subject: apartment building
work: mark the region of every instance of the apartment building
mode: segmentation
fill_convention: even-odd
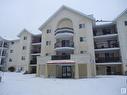
[[[14,71],[28,71],[30,73],[36,73],[37,57],[38,56],[40,55],[41,49],[41,35],[39,34],[40,35],[35,35],[29,32],[28,30],[24,29],[18,34],[19,39],[15,40],[13,40],[9,41],[9,45],[8,54],[7,61],[8,63],[6,67],[6,70],[9,70],[11,68],[12,70],[12,67]]]
[[[8,59],[6,68],[13,67],[17,70],[24,70],[29,72],[30,73],[36,73],[37,76],[51,77],[56,78],[76,78],[93,77],[97,75],[121,75],[127,73],[127,43],[127,9],[123,12],[111,22],[110,23],[97,25],[96,22],[95,18],[91,15],[87,15],[72,9],[65,6],[62,6],[59,10],[52,15],[46,22],[39,27],[39,29],[42,33],[43,34],[35,35],[31,34],[28,30],[25,29],[21,31],[22,32],[18,35],[19,39],[17,40],[10,41],[7,60]],[[12,44],[13,41],[16,44]]]
[[[92,15],[86,15],[65,6],[63,6],[40,27],[39,30],[42,31],[42,46],[41,56],[39,56],[37,62],[38,66],[37,71],[37,75],[43,75],[46,77],[71,78],[75,78],[92,77],[96,75],[119,75],[124,74],[127,70],[127,60],[126,52],[127,47],[125,43],[126,43],[127,28],[127,10],[120,14],[116,19],[111,22],[107,24],[96,25],[96,21]]]
[[[4,71],[5,66],[6,68],[6,61],[7,55],[8,45],[8,41],[4,39],[1,37],[0,38],[0,70],[3,70]]]

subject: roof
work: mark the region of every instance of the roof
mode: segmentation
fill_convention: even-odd
[[[22,33],[26,32],[30,34],[31,34],[28,30],[24,28],[18,35],[19,38],[22,34]]]
[[[123,12],[116,17],[113,21],[115,21],[120,17],[125,14],[127,14],[127,7]]]
[[[75,62],[76,61],[66,60],[54,60],[52,61],[48,61],[47,64],[74,64]]]
[[[39,27],[40,32],[53,18],[57,15],[57,14],[63,10],[65,10],[65,9],[77,14],[78,14],[91,20],[94,20],[95,22],[95,17],[94,19],[92,15],[87,15],[83,13],[80,12],[68,7],[63,5],[63,6],[56,11],[46,22]]]
[[[3,38],[3,37],[0,36],[0,42],[2,40],[7,41],[9,40]]]

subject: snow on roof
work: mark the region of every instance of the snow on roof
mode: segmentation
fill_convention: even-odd
[[[116,17],[113,21],[115,21],[120,17],[125,14],[127,14],[127,7],[123,12]]]
[[[48,61],[47,64],[74,64],[75,62],[76,61],[68,60],[54,60],[52,61]]]

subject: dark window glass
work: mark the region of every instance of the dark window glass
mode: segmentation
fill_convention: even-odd
[[[23,46],[22,49],[25,50],[26,48],[26,46]]]
[[[85,24],[79,24],[79,29],[84,28],[85,28]]]
[[[10,53],[13,53],[13,50],[10,50]]]
[[[9,62],[12,62],[12,59],[10,57]]]
[[[12,46],[14,43],[15,42],[11,42]]]
[[[47,29],[47,33],[51,33],[51,29]]]
[[[84,52],[85,51],[80,51],[80,54],[83,54]]]
[[[46,41],[46,45],[51,45],[51,41]]]
[[[44,55],[48,56],[50,54],[47,53]]]
[[[127,26],[127,21],[123,22],[125,23],[125,26]]]
[[[25,56],[22,56],[21,60],[25,60]]]
[[[80,37],[80,42],[83,42],[83,37]]]
[[[24,40],[27,40],[27,38],[28,37],[24,36]]]

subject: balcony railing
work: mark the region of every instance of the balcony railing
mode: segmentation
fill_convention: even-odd
[[[30,59],[30,64],[37,64],[37,60],[36,59],[32,59],[31,61]]]
[[[55,44],[55,48],[64,47],[74,47],[74,42],[66,42],[63,44],[60,42],[56,43]]]
[[[42,50],[38,50],[36,51],[34,50],[30,52],[33,54],[40,53],[41,51]]]
[[[121,62],[121,58],[119,57],[100,57],[96,58],[96,63],[102,63],[115,62]]]
[[[36,39],[38,40],[32,40],[32,43],[41,43],[41,39]]]
[[[94,36],[98,36],[111,34],[117,34],[117,31],[112,29],[103,29],[100,31],[94,30],[93,32]]]
[[[74,33],[73,30],[73,28],[65,27],[61,28],[57,28],[55,31],[55,35],[59,33]]]
[[[99,49],[108,48],[118,48],[119,47],[119,43],[117,42],[115,43],[110,43],[112,44],[108,43],[110,44],[106,43],[102,44],[104,43],[95,43],[95,49]]]
[[[70,59],[70,55],[53,55],[52,57],[51,55],[51,60],[65,60]]]
[[[65,27],[61,28],[57,28],[55,32],[59,30],[66,29],[73,30],[73,28]]]

